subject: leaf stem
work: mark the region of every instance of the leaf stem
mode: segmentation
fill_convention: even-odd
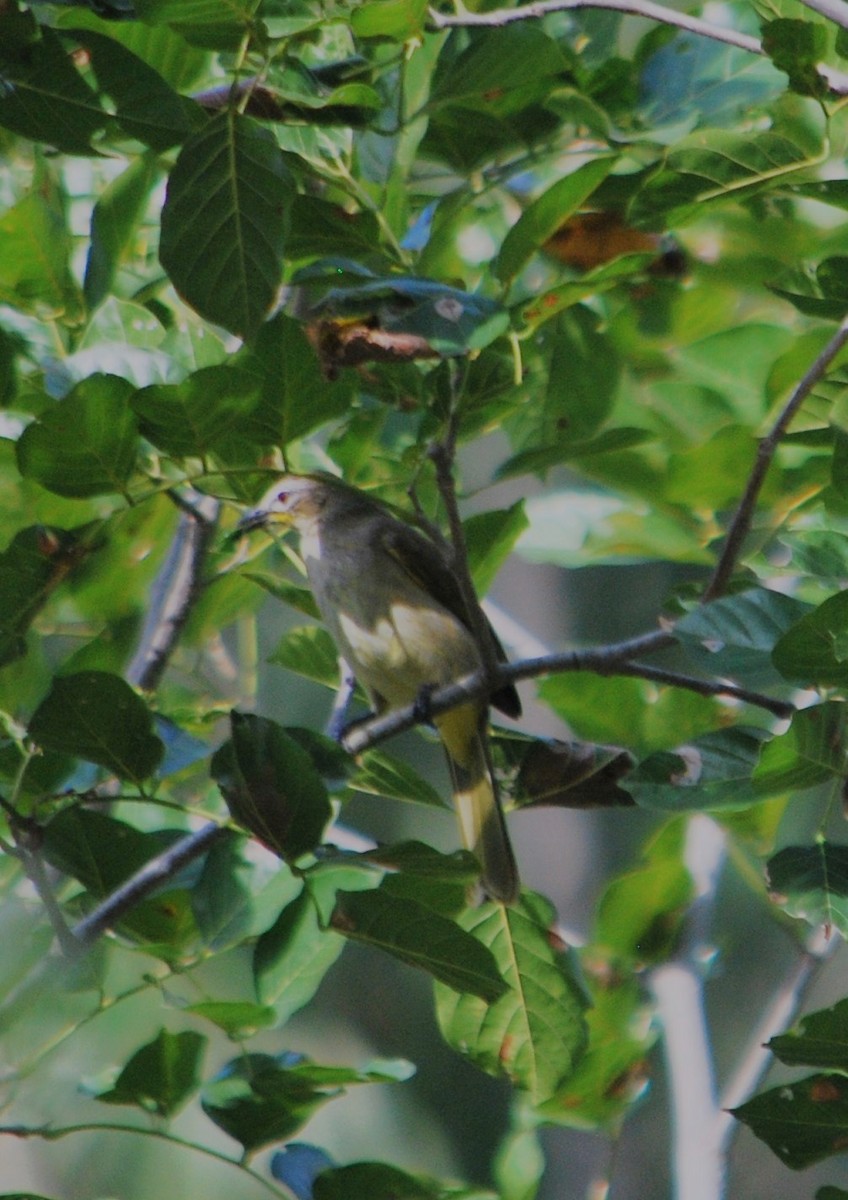
[[[184,1149],[188,1149],[242,1171],[267,1192],[283,1200],[291,1200],[293,1193],[273,1183],[243,1161],[233,1158],[211,1147],[186,1139],[160,1128],[126,1125],[115,1122],[91,1122],[53,1128],[47,1127],[39,1128],[23,1126],[0,1126],[0,1134],[21,1138],[40,1138],[50,1141],[79,1134],[104,1132],[123,1133],[139,1136],[157,1138]]]

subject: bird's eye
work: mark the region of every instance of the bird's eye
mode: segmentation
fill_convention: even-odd
[[[277,494],[277,501],[282,504],[283,504],[288,500],[290,493],[286,491],[282,491]]]

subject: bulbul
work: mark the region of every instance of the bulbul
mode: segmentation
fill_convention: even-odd
[[[377,713],[410,705],[434,689],[481,669],[483,659],[459,585],[441,548],[363,493],[328,477],[287,475],[276,482],[240,525],[242,529],[279,526],[296,528],[314,599],[341,653],[366,691]],[[493,773],[487,733],[488,701],[476,700],[462,704],[433,718],[446,752],[463,844],[475,853],[482,865],[481,884],[489,897],[509,904],[518,896],[519,880]],[[512,685],[497,690],[491,701],[508,716],[518,717],[522,707]],[[505,657],[493,631],[486,626],[496,657]]]

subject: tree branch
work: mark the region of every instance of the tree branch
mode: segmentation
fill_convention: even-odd
[[[609,10],[644,18],[716,40],[754,54],[765,54],[761,41],[753,36],[718,25],[648,0],[543,0],[515,8],[499,9],[478,13],[464,11],[455,15],[442,13],[430,8],[429,27],[438,30],[452,28],[497,27],[529,19],[541,19],[553,13],[584,9]],[[848,27],[848,13],[840,0],[801,0],[810,8],[844,27]],[[834,95],[848,94],[848,75],[822,64],[818,69]]]
[[[586,8],[611,10],[643,17],[728,43],[749,52],[763,54],[762,46],[759,40],[749,35],[712,24],[703,20],[647,0],[542,0],[542,2],[530,3],[517,8],[497,9],[479,13],[465,11],[457,15],[443,14],[430,9],[430,25],[436,29],[459,27],[498,27],[528,19],[539,19],[554,13]]]
[[[150,606],[136,652],[125,673],[128,682],[146,691],[152,691],[159,683],[201,587],[201,575],[215,528],[219,507],[218,501],[195,492],[190,503],[173,491],[168,495],[180,509],[180,519],[167,556],[152,589]]]
[[[715,570],[703,593],[702,601],[706,602],[724,594],[750,530],[759,494],[778,447],[792,420],[817,383],[822,379],[831,363],[848,340],[848,316],[841,323],[835,333],[794,389],[768,434],[759,443],[755,464],[750,474],[741,500],[729,527],[726,541]]]
[[[795,710],[790,703],[760,694],[724,681],[699,679],[632,661],[632,653],[645,649],[661,649],[674,642],[672,636],[662,633],[594,649],[574,650],[508,664],[496,664],[492,677],[488,680],[484,671],[475,672],[436,690],[428,698],[428,714],[434,715],[520,680],[548,674],[587,671],[603,675],[618,674],[643,678],[684,688],[706,695],[727,695],[762,708],[781,717],[790,717]],[[423,721],[418,705],[412,704],[357,723],[343,735],[342,742],[349,753],[356,754],[395,735],[410,729]]]
[[[718,881],[725,858],[725,834],[709,817],[699,813],[690,820],[687,831],[685,857],[695,887],[695,897],[689,909],[680,946],[673,958],[650,972],[650,986],[661,1022],[674,1125],[673,1172],[678,1200],[719,1200],[723,1194],[723,1163],[716,1136],[710,1137],[707,1131],[714,1131],[717,1109],[711,1047],[704,1009],[702,954],[708,941]]]
[[[813,11],[825,17],[844,28],[848,28],[848,6],[841,0],[801,0],[801,3]]]
[[[175,876],[184,866],[207,851],[218,838],[227,832],[226,827],[210,822],[198,831],[185,837],[145,864],[91,912],[74,926],[71,933],[76,948],[88,947],[144,899]]]

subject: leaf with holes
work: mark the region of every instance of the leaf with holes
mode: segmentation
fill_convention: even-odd
[[[466,909],[460,919],[462,926],[492,953],[510,989],[493,1003],[471,995],[460,995],[437,985],[437,1017],[446,1041],[475,1064],[493,1075],[506,1075],[537,1104],[552,1096],[578,1063],[587,1039],[583,1011],[587,1004],[564,953],[549,933],[554,911],[542,898],[525,892],[520,904],[508,907],[489,903],[474,909]]]
[[[766,867],[769,886],[773,897],[790,915],[804,919],[813,926],[836,927],[844,937],[848,936],[848,847],[822,842],[807,846],[789,846],[780,851],[769,860]]]

